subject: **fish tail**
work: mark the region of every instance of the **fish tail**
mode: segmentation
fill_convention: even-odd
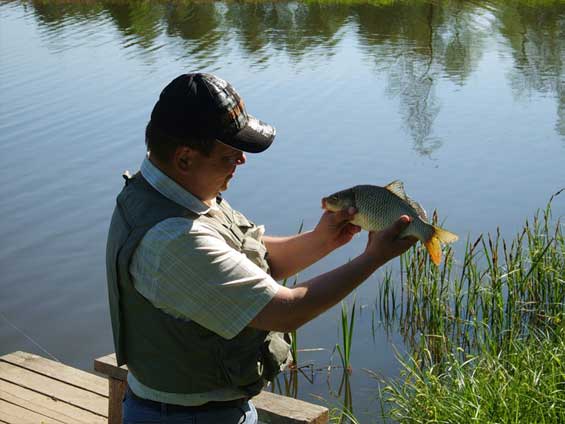
[[[441,242],[446,243],[450,243],[454,242],[458,240],[458,236],[448,231],[436,226],[432,226],[433,228],[433,232],[430,238],[424,242],[424,244],[429,253],[433,263],[438,267],[441,262],[441,258],[442,254],[441,247]]]
[[[433,236],[437,237],[441,242],[446,243],[450,243],[454,242],[458,240],[458,236],[457,235],[437,226],[432,226],[434,230],[434,232]]]
[[[434,235],[428,239],[424,244],[430,256],[433,263],[437,266],[441,263],[441,258],[442,254],[440,242],[438,238]]]

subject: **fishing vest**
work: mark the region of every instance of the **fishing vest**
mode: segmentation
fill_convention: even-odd
[[[242,253],[262,269],[269,273],[265,247],[258,239],[251,236],[255,226],[240,213],[232,209],[225,200],[218,201],[220,213],[211,216],[207,214],[199,215],[168,199],[152,187],[138,172],[134,177],[126,177],[126,185],[118,196],[109,231],[106,256],[108,289],[113,336],[118,365],[127,364],[128,368],[141,383],[156,390],[175,393],[200,393],[225,388],[239,389],[251,397],[259,393],[267,380],[272,380],[289,362],[289,336],[281,333],[264,331],[247,327],[232,339],[225,339],[195,322],[176,318],[155,307],[135,289],[128,271],[133,253],[147,231],[159,222],[172,217],[184,217],[205,222],[219,232],[229,246]]]

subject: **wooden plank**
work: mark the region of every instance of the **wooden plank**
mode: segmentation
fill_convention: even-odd
[[[327,408],[300,400],[276,394],[267,391],[263,391],[252,400],[258,411],[259,419],[262,423],[269,424],[292,424],[305,423],[312,424],[323,424],[328,423],[329,417],[329,412]]]
[[[38,373],[96,393],[106,397],[109,397],[109,392],[108,385],[105,379],[96,375],[29,353],[18,351],[0,357],[0,361],[2,361],[31,370]]]
[[[128,370],[126,365],[122,365],[122,366],[118,368],[115,353],[113,353],[102,357],[95,359],[94,363],[94,367],[95,371],[112,378],[125,381],[127,377]]]
[[[117,379],[110,377],[109,380],[110,391],[110,395],[108,407],[108,424],[122,424],[122,402],[124,398],[127,386],[127,381]]]
[[[0,399],[0,416],[9,424],[61,424],[61,421],[55,420],[40,414],[10,403]]]
[[[49,396],[42,394],[33,391],[5,381],[0,380],[0,399],[33,411],[40,412],[44,415],[70,424],[78,423],[83,424],[107,424],[107,417],[102,417],[63,402],[58,401]]]
[[[55,399],[87,410],[101,416],[106,416],[107,412],[108,398],[92,392],[80,389],[71,385],[56,380],[26,369],[4,362],[0,362],[0,379],[43,394],[51,397]]]

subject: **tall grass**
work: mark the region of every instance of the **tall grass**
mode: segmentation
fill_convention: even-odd
[[[565,312],[565,241],[560,220],[552,223],[551,214],[551,198],[546,208],[537,212],[532,221],[526,221],[522,229],[510,243],[502,239],[498,229],[494,235],[481,236],[473,241],[467,240],[463,259],[456,263],[452,249],[448,247],[445,252],[445,260],[440,268],[430,262],[427,252],[419,245],[411,249],[401,260],[401,284],[400,293],[392,287],[391,275],[386,273],[377,298],[377,309],[381,321],[388,325],[397,322],[405,339],[413,351],[430,350],[430,366],[449,353],[475,353],[481,350],[503,346],[507,342],[527,335],[531,328],[551,328]],[[397,292],[398,299],[391,292]]]
[[[565,240],[560,219],[552,219],[551,203],[558,191],[550,200],[546,208],[537,212],[531,221],[527,221],[509,244],[501,236],[499,231],[466,242],[462,261],[455,261],[452,249],[446,248],[444,265],[437,267],[430,264],[427,253],[420,247],[413,248],[401,261],[401,286],[398,300],[389,293],[393,290],[390,273],[385,275],[377,301],[379,316],[388,326],[393,322],[398,325],[409,348],[409,353],[400,359],[403,370],[400,380],[385,382],[382,398],[390,406],[389,417],[401,423],[431,422],[532,423],[565,423]]]
[[[388,383],[383,392],[386,402],[392,405],[388,413],[389,417],[400,423],[422,423],[426,422],[445,423],[565,423],[565,327],[561,326],[555,331],[533,331],[528,338],[511,340],[499,352],[489,351],[470,356],[465,360],[454,354],[448,354],[441,366],[423,367],[421,362],[409,357],[403,364],[402,378]],[[423,353],[431,356],[431,352],[427,350]]]
[[[356,301],[354,297],[351,309],[351,314],[349,317],[347,303],[342,301],[341,304],[341,322],[340,320],[341,328],[341,337],[342,345],[336,344],[335,348],[338,352],[344,371],[351,374],[351,349],[352,345],[355,320]]]

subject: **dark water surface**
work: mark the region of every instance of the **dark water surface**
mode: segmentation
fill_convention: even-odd
[[[58,2],[0,1],[0,9],[0,271],[0,354],[20,349],[46,355],[42,348],[65,363],[91,370],[92,359],[113,351],[107,306],[104,263],[105,235],[124,169],[137,170],[144,155],[143,130],[161,88],[179,73],[196,70],[211,71],[230,81],[243,96],[250,112],[278,128],[276,143],[262,155],[250,155],[225,194],[230,203],[275,234],[295,233],[303,219],[306,229],[314,226],[320,214],[320,197],[358,183],[383,185],[397,178],[404,181],[407,191],[429,210],[438,209],[446,227],[465,238],[500,227],[503,234],[511,237],[526,219],[556,191],[565,186],[565,3],[556,1],[390,2],[367,4],[239,3]],[[399,372],[393,348],[403,349],[402,337],[370,329],[380,274],[376,274],[357,291],[358,311],[353,342],[351,388],[354,411],[363,423],[378,419],[377,383],[363,369],[394,377]],[[332,349],[339,340],[337,307],[299,330],[299,347],[325,350],[301,353],[301,362],[314,364],[299,377],[298,398],[337,407],[346,397],[346,390],[340,390],[341,370],[327,371],[329,364],[340,365]],[[364,249],[364,235],[301,274],[299,281],[344,263]],[[556,201],[555,214],[565,214],[565,202]],[[454,249],[464,250],[462,241]]]

